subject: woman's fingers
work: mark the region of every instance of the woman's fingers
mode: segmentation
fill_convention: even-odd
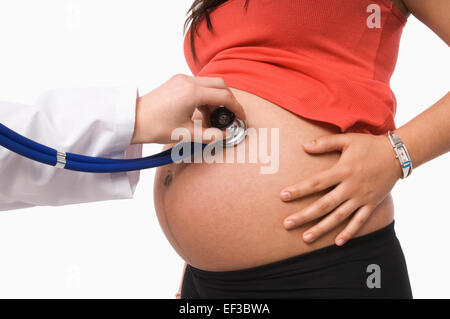
[[[302,211],[296,213],[291,215],[285,219],[284,223],[285,229],[292,229],[301,226],[301,225],[314,220],[332,211],[339,205],[348,198],[344,188],[340,185],[328,193],[327,193]]]
[[[329,169],[319,173],[316,175],[297,184],[288,187],[282,190],[280,196],[282,200],[287,201],[293,200],[302,197],[324,190],[338,183],[343,180],[347,173],[346,168],[337,167],[333,167]]]
[[[349,144],[350,140],[348,136],[344,133],[339,134],[335,134],[322,136],[316,139],[303,144],[306,151],[310,153],[322,153],[341,150],[345,148]]]
[[[343,203],[327,216],[317,224],[312,227],[303,233],[303,238],[305,242],[311,243],[339,225],[347,218],[358,208],[358,204],[354,200],[350,199]]]
[[[358,209],[358,210],[345,228],[336,238],[335,245],[341,246],[353,237],[361,228],[367,220],[373,210],[372,206],[365,205]]]

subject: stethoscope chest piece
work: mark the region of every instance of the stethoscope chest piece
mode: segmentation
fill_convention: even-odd
[[[229,135],[223,142],[225,147],[233,147],[239,144],[244,141],[247,134],[247,126],[245,121],[236,118],[234,113],[229,110],[225,107],[219,107],[212,112],[210,118],[211,126],[222,130],[226,128],[227,135]]]
[[[230,136],[225,139],[224,144],[225,147],[233,147],[240,144],[240,143],[244,141],[247,134],[247,126],[245,122],[245,121],[239,119],[235,119],[231,126],[230,126],[226,129]]]

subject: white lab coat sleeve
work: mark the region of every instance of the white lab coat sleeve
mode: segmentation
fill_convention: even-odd
[[[38,142],[61,151],[93,156],[113,158],[134,158],[142,156],[142,145],[129,145],[134,131],[137,88],[119,87],[102,87],[100,88],[80,88],[51,90],[41,95],[34,105],[0,102],[0,122],[19,133]],[[106,200],[132,198],[139,179],[139,171],[124,173],[84,173],[55,168],[20,156],[0,146],[0,211],[36,206],[54,206]]]

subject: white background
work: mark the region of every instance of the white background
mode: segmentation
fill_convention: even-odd
[[[120,85],[137,85],[142,93],[152,90],[177,73],[191,74],[184,59],[182,30],[186,12],[192,1],[106,0],[7,0],[0,3],[0,100],[31,102],[45,89],[72,86]],[[0,298],[172,298],[178,287],[183,263],[168,243],[159,226],[153,207],[153,170],[142,171],[135,199],[58,207],[42,207],[0,213]],[[393,191],[396,210],[396,229],[406,255],[413,292],[416,298],[450,298],[450,257],[448,253],[450,218],[449,198],[450,158],[447,154],[415,170],[411,177],[398,183]],[[391,82],[398,101],[396,124],[401,126],[431,105],[448,92],[450,70],[448,46],[418,20],[411,16],[404,31],[397,68]],[[148,145],[143,149],[146,155],[159,151],[160,146]]]

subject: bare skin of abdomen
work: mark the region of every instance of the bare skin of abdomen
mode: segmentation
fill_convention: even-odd
[[[311,121],[296,115],[268,101],[247,92],[231,88],[234,95],[243,106],[246,112],[248,126],[256,129],[267,128],[270,136],[270,128],[279,128],[279,168],[275,174],[261,174],[260,167],[267,167],[269,163],[250,163],[247,156],[245,163],[187,163],[173,164],[157,169],[154,187],[155,208],[162,228],[170,243],[181,257],[189,264],[197,268],[209,271],[225,271],[249,268],[301,254],[334,244],[335,237],[344,227],[347,222],[311,244],[306,244],[301,236],[313,223],[306,224],[294,230],[287,231],[283,225],[283,220],[291,214],[301,210],[325,194],[325,191],[287,203],[280,200],[280,191],[285,187],[299,182],[330,167],[338,161],[340,153],[336,152],[317,155],[308,154],[303,150],[302,143],[323,135],[338,133],[338,129],[332,125]],[[377,207],[357,235],[361,236],[386,226],[393,221],[393,203],[390,194]],[[248,156],[249,142],[236,147],[244,149]]]

